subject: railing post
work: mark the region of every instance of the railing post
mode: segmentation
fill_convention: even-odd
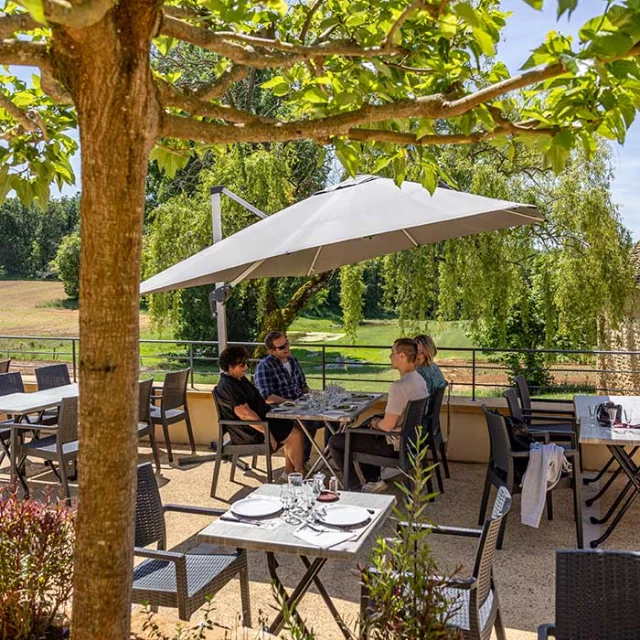
[[[194,385],[194,373],[193,350],[193,344],[191,341],[189,344],[189,359],[190,369],[191,389],[195,388]]]
[[[72,360],[73,374],[73,378],[74,382],[77,382],[77,365],[76,344],[76,340],[74,337],[72,340]]]
[[[326,349],[325,345],[322,345],[322,390],[326,389]]]
[[[477,350],[473,349],[472,354],[472,401],[476,401],[476,351]]]

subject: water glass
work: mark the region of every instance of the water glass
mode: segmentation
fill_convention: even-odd
[[[317,472],[313,477],[314,483],[314,492],[316,496],[325,488],[325,474],[321,472]]]
[[[595,422],[597,411],[597,406],[595,405],[590,405],[592,404],[588,405],[589,417],[589,422],[592,426]]]

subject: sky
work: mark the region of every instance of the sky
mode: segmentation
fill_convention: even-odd
[[[536,11],[522,0],[503,0],[502,5],[503,10],[510,12],[499,48],[497,58],[505,63],[512,74],[517,74],[532,50],[542,42],[549,31],[556,30],[568,36],[576,36],[579,29],[587,20],[602,13],[606,5],[606,0],[579,0],[577,8],[569,18],[566,14],[558,21],[556,18],[557,2],[546,0],[542,11]],[[621,146],[615,142],[611,142],[614,177],[612,185],[613,201],[619,205],[623,223],[631,232],[635,241],[640,240],[640,198],[637,194],[636,176],[640,173],[640,113],[628,132],[625,145]],[[72,162],[79,184],[80,168],[80,158],[77,154]],[[63,194],[76,192],[77,188],[64,188]],[[23,70],[18,74],[30,76],[31,72]]]

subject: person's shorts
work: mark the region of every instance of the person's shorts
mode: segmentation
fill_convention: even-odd
[[[227,429],[233,444],[243,445],[254,444],[260,444],[264,442],[264,435],[260,432],[248,425],[240,425],[234,426],[228,425]],[[269,419],[268,422],[270,431],[276,441],[280,444],[289,436],[295,425],[294,421],[282,419]]]

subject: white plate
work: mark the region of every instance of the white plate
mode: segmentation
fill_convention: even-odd
[[[342,505],[327,505],[324,510],[317,514],[317,519],[324,524],[335,527],[350,527],[362,524],[371,519],[371,514],[364,508],[356,506]]]
[[[254,497],[240,500],[231,506],[231,512],[236,516],[242,518],[263,518],[277,514],[283,509],[283,504],[279,499],[267,497]]]

